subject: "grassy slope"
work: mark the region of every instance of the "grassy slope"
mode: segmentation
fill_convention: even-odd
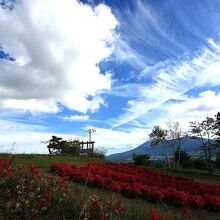
[[[71,183],[70,185],[74,193],[79,193],[85,197],[85,199],[91,195],[95,194],[103,198],[106,198],[110,196],[113,196],[118,199],[123,201],[127,211],[125,220],[133,219],[138,220],[146,219],[147,213],[153,208],[157,208],[163,214],[171,216],[175,219],[182,219],[182,210],[171,207],[161,204],[154,204],[147,202],[145,202],[139,199],[127,199],[120,195],[110,192],[106,190],[92,188],[75,183]],[[47,173],[51,164],[57,163],[62,162],[60,163],[65,163],[74,164],[79,166],[83,166],[92,161],[105,162],[105,160],[97,158],[92,158],[69,156],[54,156],[36,155],[17,155],[17,159],[15,160],[14,164],[19,164],[28,165],[32,164],[40,167],[43,171]],[[217,213],[210,213],[203,211],[197,210],[192,211],[187,219],[200,220],[215,220],[220,219]],[[0,157],[9,157],[9,154],[1,154]],[[188,176],[185,173],[184,176]],[[205,178],[206,181],[209,178]]]
[[[91,162],[96,161],[101,162],[105,162],[105,160],[104,159],[96,158],[90,158],[75,156],[65,155],[67,156],[58,156],[46,155],[26,154],[18,154],[20,155],[16,155],[16,159],[13,164],[15,165],[17,164],[21,164],[27,166],[31,164],[32,165],[38,166],[40,168],[46,171],[47,170],[49,170],[50,166],[55,163],[61,163],[74,164],[78,166],[83,166]],[[10,154],[0,154],[0,157],[10,157]]]
[[[206,182],[212,184],[220,184],[220,171],[218,170],[215,171],[211,176],[207,174],[207,171],[203,171],[194,169],[168,169],[166,168],[162,170],[173,174],[178,175],[195,180],[196,181],[202,182]]]

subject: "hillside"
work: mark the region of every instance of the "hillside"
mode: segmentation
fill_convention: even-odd
[[[150,145],[150,141],[147,141],[142,144],[134,149],[121,153],[113,154],[106,157],[107,160],[116,161],[122,161],[120,162],[130,161],[132,156],[134,153],[138,155],[143,154],[148,154],[153,158],[161,158],[159,157],[163,156],[163,146],[161,145],[159,145],[155,147],[151,147]],[[182,144],[182,148],[186,151],[191,155],[194,155],[198,153],[198,151],[200,144],[198,140],[193,139],[189,137],[184,137],[182,140],[183,146]],[[173,151],[175,143],[175,140],[170,140],[168,143],[168,151],[171,152]]]
[[[0,209],[0,219],[17,219],[18,216],[22,216],[22,219],[28,219],[33,213],[29,207],[35,207],[35,214],[42,217],[41,219],[61,219],[61,216],[67,216],[65,219],[79,219],[83,205],[79,207],[79,204],[85,203],[91,207],[89,210],[90,214],[95,213],[95,218],[88,219],[104,219],[97,216],[97,212],[94,212],[94,202],[99,201],[100,210],[104,210],[106,204],[110,202],[116,207],[122,207],[121,211],[126,210],[122,218],[109,217],[108,219],[122,219],[131,220],[136,219],[142,220],[149,219],[148,216],[151,211],[156,209],[163,215],[173,217],[170,219],[183,220],[183,209],[168,205],[162,202],[156,203],[134,197],[123,195],[112,190],[107,190],[102,186],[91,185],[76,181],[67,181],[51,173],[51,165],[63,168],[68,167],[72,167],[69,171],[79,171],[78,176],[86,172],[91,177],[91,173],[87,169],[98,165],[97,172],[107,173],[104,169],[111,165],[110,170],[114,177],[110,177],[110,184],[114,180],[116,184],[113,183],[112,187],[118,187],[117,181],[114,178],[131,175],[133,171],[137,174],[141,169],[137,167],[118,164],[106,163],[105,160],[98,158],[75,156],[66,155],[64,156],[38,155],[33,154],[29,155],[22,154],[13,156],[9,154],[0,154],[0,158],[8,160],[7,162],[2,161],[3,166],[9,166],[4,168],[4,172],[1,176],[2,201]],[[191,209],[187,219],[200,220],[218,220],[218,213],[208,211],[199,209]],[[95,173],[95,178],[92,178],[95,182],[102,180],[104,175]],[[154,169],[148,169],[145,177],[150,180],[155,178],[147,178],[151,172],[158,172]],[[201,182],[205,182],[211,179],[203,174]],[[169,180],[169,174],[161,170],[161,175],[166,176]],[[14,196],[8,197],[8,193],[11,190]],[[24,201],[24,203],[17,202],[14,207],[14,201],[19,201]],[[114,215],[120,213],[115,208]],[[20,190],[14,191],[16,185]],[[136,177],[132,176],[129,181],[133,178],[136,182]],[[45,198],[47,201],[47,206],[44,205]],[[10,167],[11,162],[13,162],[11,169]],[[197,176],[193,174],[193,179]],[[219,174],[217,177],[219,183]],[[74,215],[79,217],[74,218]],[[117,206],[121,204],[124,206]],[[111,216],[113,211],[110,212]],[[119,170],[116,169],[118,166]],[[31,165],[36,165],[37,167]]]

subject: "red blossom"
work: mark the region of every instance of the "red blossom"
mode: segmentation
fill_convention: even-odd
[[[5,176],[8,177],[12,176],[12,171],[10,169],[6,169],[4,172]]]
[[[102,212],[101,216],[101,220],[107,220],[107,216],[108,216],[106,213]]]
[[[34,174],[34,176],[39,177],[37,178],[41,177],[41,173],[39,168],[33,165],[29,165],[29,169],[32,174]]]
[[[157,210],[156,209],[152,209],[150,212],[150,220],[159,220],[159,214]]]
[[[15,155],[11,155],[13,156],[8,160],[5,161],[6,167],[10,167],[13,161],[15,160],[16,156]]]
[[[184,207],[183,212],[183,217],[187,217],[190,211],[190,207],[189,206],[185,206],[187,207]]]
[[[106,163],[104,164],[94,162],[82,167],[78,167],[61,163],[62,164],[55,164],[51,167],[52,171],[61,176],[68,178],[73,181],[78,182],[97,187],[103,187],[110,190],[122,193],[124,195],[130,197],[138,197],[149,201],[156,202],[161,201],[171,205],[184,207],[189,206],[193,208],[204,208],[208,207],[215,210],[220,210],[220,204],[219,200],[220,196],[220,186],[212,184],[213,185],[198,182],[185,178],[159,172],[151,169],[123,164]]]
[[[100,199],[96,196],[92,196],[91,199],[91,205],[92,209],[99,209],[100,207]]]

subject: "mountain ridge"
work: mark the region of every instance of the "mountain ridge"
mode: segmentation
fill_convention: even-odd
[[[111,161],[120,162],[124,162],[129,161],[132,159],[132,155],[134,154],[138,155],[143,154],[148,154],[152,157],[151,158],[161,157],[164,156],[164,149],[162,145],[161,144],[157,144],[159,145],[153,147],[150,145],[150,141],[149,140],[147,141],[135,148],[131,150],[120,153],[112,154],[107,156],[106,159]],[[182,140],[183,143],[181,147],[184,150],[192,156],[198,154],[199,148],[201,144],[198,140],[187,136],[188,137],[183,137]],[[171,153],[172,153],[175,145],[176,140],[169,140],[168,143],[168,152]]]

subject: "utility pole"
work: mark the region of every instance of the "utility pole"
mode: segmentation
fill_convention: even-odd
[[[97,131],[95,130],[97,129],[90,129],[88,130],[89,136],[89,141],[90,143],[92,139],[91,138],[91,134]]]

